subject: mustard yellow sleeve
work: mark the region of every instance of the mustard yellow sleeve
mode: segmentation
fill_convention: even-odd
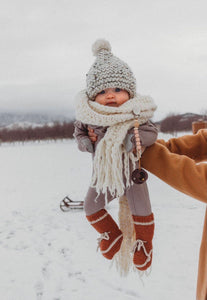
[[[198,276],[197,285],[197,300],[202,299],[207,299],[207,207],[206,209],[205,220],[204,222],[202,238],[199,256]]]
[[[202,163],[198,164],[192,159],[184,155],[175,154],[170,152],[165,146],[156,142],[156,143],[146,149],[142,155],[141,162],[142,166],[147,170],[155,175],[162,180],[176,189],[205,203],[207,203],[207,163]]]
[[[177,138],[173,138],[166,142],[163,140],[158,140],[157,142],[163,145],[168,148],[170,152],[188,156],[189,157],[193,159],[197,162],[207,160],[207,129],[200,129],[197,134],[193,135],[187,135]]]

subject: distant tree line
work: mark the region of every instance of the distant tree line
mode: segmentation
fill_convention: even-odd
[[[73,138],[74,127],[72,122],[66,123],[68,122],[61,123],[57,122],[53,124],[55,125],[49,126],[50,125],[45,125],[41,127],[34,127],[36,128],[29,127],[25,128],[17,127],[11,129],[5,128],[0,129],[0,142],[12,142],[19,141],[24,142],[28,141],[45,140],[69,139]]]
[[[178,115],[172,114],[168,115],[165,119],[162,120],[159,125],[160,127],[160,131],[164,133],[170,133],[182,131],[191,131],[192,129],[192,123],[198,121],[207,121],[207,114],[205,114],[201,115],[188,113],[189,114],[182,114]]]
[[[64,139],[72,139],[74,130],[74,124],[73,126],[74,120],[69,122],[65,122],[61,123],[57,122],[52,125],[53,126],[46,125],[39,127],[32,128],[32,127],[23,128],[19,127],[12,128],[0,128],[0,142],[12,142],[19,141],[23,142],[30,141],[51,140]],[[171,114],[161,121],[156,123],[160,131],[164,133],[175,133],[181,131],[192,131],[192,122],[200,120],[207,121],[207,114],[201,115],[188,113],[180,115]]]

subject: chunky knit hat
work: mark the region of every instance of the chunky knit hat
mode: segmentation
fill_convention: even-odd
[[[131,98],[135,97],[136,91],[136,80],[131,70],[127,64],[112,54],[111,49],[110,43],[104,39],[100,39],[95,42],[92,47],[93,54],[97,57],[86,76],[87,90],[88,97],[93,100],[98,93],[107,88],[120,88],[125,90],[129,92]]]

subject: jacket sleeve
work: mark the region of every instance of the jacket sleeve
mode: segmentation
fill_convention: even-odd
[[[139,134],[140,138],[141,146],[146,147],[151,145],[157,140],[158,130],[156,126],[154,125],[149,121],[148,122],[144,124],[139,126]],[[128,131],[125,141],[126,140],[128,144],[130,142],[127,140],[130,140],[132,145],[129,147],[131,152],[135,147],[135,144],[134,127]]]
[[[157,142],[163,145],[168,148],[170,152],[175,153],[182,155],[185,155],[193,159],[197,162],[200,162],[204,160],[207,160],[207,129],[200,129],[197,134],[193,135],[186,135],[182,137],[178,138],[173,138],[166,142],[163,140],[158,140]]]
[[[73,135],[78,145],[78,149],[83,152],[88,152],[92,153],[94,152],[93,148],[94,148],[92,143],[88,135],[88,129],[87,125],[79,121],[75,121],[74,124],[74,133]]]
[[[140,125],[139,129],[139,133],[141,144],[142,146],[146,147],[150,146],[156,142],[158,134],[158,130],[156,126],[154,125],[149,121],[148,122],[142,125]]]
[[[206,208],[205,218],[204,222],[202,238],[200,249],[199,258],[198,274],[197,285],[197,300],[207,299],[207,255],[207,206]]]
[[[152,173],[165,182],[174,188],[180,191],[205,203],[207,203],[207,164],[205,163],[196,164],[194,160],[184,155],[175,154],[170,152],[166,147],[156,142],[151,146],[147,148],[142,155],[141,162],[142,166],[147,170]]]

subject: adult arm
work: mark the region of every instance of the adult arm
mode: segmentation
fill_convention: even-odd
[[[201,130],[195,135],[189,135],[178,138],[171,139],[167,142],[160,140],[144,152],[142,158],[142,165],[151,172],[170,185],[180,191],[206,203],[207,203],[207,164],[205,163],[196,164],[195,161],[199,162],[207,159],[207,130]],[[206,210],[202,240],[200,249],[197,288],[197,300],[207,300],[207,219],[207,208]]]
[[[193,159],[197,162],[200,162],[204,160],[207,160],[207,129],[200,129],[197,134],[193,135],[187,135],[177,138],[171,138],[169,141],[159,140],[156,142],[160,143],[169,149],[170,151],[171,152],[183,155],[185,155]]]
[[[142,166],[147,170],[155,175],[162,180],[176,189],[207,204],[207,164],[205,163],[196,164],[194,160],[184,155],[175,154],[170,152],[166,147],[156,142],[156,143],[146,149],[142,155],[141,162]]]
[[[201,244],[200,248],[199,259],[198,273],[197,286],[197,300],[206,300],[207,298],[207,207],[206,210],[205,219],[204,221],[203,232]]]

